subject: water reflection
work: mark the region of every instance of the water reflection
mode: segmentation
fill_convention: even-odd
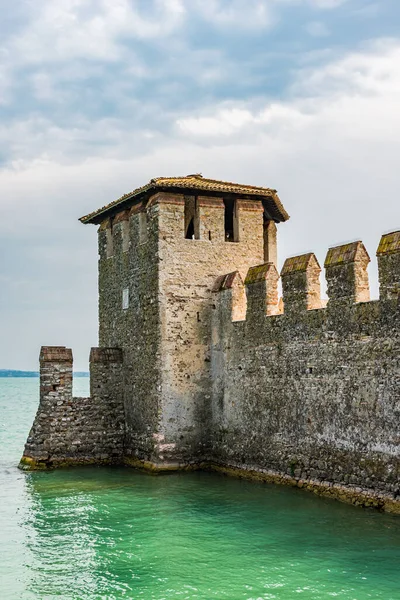
[[[400,555],[400,519],[373,512],[368,512],[293,490],[238,481],[209,474],[190,474],[156,477],[148,476],[126,469],[108,469],[102,468],[29,474],[26,484],[30,499],[27,546],[31,555],[29,590],[33,598],[144,598],[148,599],[189,598],[255,598],[291,598],[302,592],[309,599],[333,596],[346,599],[380,598],[395,599],[400,581],[398,571]]]

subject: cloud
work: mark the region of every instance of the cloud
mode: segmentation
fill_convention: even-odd
[[[279,227],[280,259],[313,249],[322,263],[328,244],[361,237],[373,257],[381,232],[400,226],[397,199],[397,157],[400,151],[400,40],[365,41],[352,35],[337,37],[331,20],[339,4],[296,0],[226,2],[102,0],[59,0],[49,3],[22,2],[12,19],[13,27],[4,27],[0,79],[3,118],[0,122],[0,249],[7,258],[1,266],[2,299],[0,325],[4,339],[11,341],[0,352],[0,367],[35,367],[40,343],[73,345],[76,368],[86,368],[89,347],[97,342],[97,247],[95,227],[82,226],[76,219],[156,176],[202,172],[206,176],[276,187],[292,218]],[[319,22],[323,10],[323,22],[331,32],[328,48],[325,38],[308,35],[307,24]],[[375,262],[370,271],[377,295]]]
[[[265,1],[274,3],[278,5],[307,5],[315,9],[322,10],[336,9],[352,1],[350,0],[265,0]]]
[[[141,2],[129,0],[97,0],[95,4],[89,0],[58,0],[55,2],[43,3],[34,14],[29,28],[24,34],[13,39],[11,46],[19,55],[23,55],[25,63],[63,61],[81,57],[85,59],[99,59],[112,62],[122,58],[124,51],[123,38],[130,37],[136,39],[153,39],[163,35],[168,35],[181,25],[185,12],[183,3],[178,0],[154,0],[149,2],[153,10],[147,15],[143,12]]]
[[[337,8],[346,3],[350,1],[348,0],[308,0],[309,3],[313,6],[320,9],[332,9]]]
[[[229,28],[233,26],[237,29],[263,29],[271,26],[274,22],[273,2],[266,0],[207,0],[207,2],[200,0],[194,0],[195,9],[204,19],[216,27]],[[191,5],[193,5],[193,0],[190,1]]]
[[[323,23],[319,21],[312,21],[306,25],[306,30],[311,36],[318,37],[325,37],[330,35],[329,29],[328,28],[325,23]]]
[[[268,103],[265,107],[255,110],[241,101],[236,107],[233,103],[229,108],[223,106],[212,111],[208,108],[208,114],[177,119],[177,127],[186,134],[202,137],[228,136],[240,131],[249,130],[249,135],[254,136],[253,126],[257,126],[258,132],[272,130],[280,134],[282,129],[289,130],[294,133],[321,120],[329,121],[335,128],[338,122],[346,128],[346,132],[350,133],[356,131],[358,136],[365,138],[369,133],[390,139],[393,135],[393,126],[400,126],[400,117],[394,106],[400,99],[400,44],[393,40],[384,40],[375,43],[369,51],[350,54],[341,60],[333,61],[318,69],[303,69],[298,72],[294,81],[290,88],[291,96],[287,101]],[[382,112],[382,106],[386,106],[388,110]],[[381,113],[378,120],[376,112]]]

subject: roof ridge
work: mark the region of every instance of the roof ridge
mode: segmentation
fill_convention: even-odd
[[[80,218],[81,223],[87,223],[92,222],[96,218],[95,222],[99,222],[98,217],[102,214],[113,209],[123,202],[147,192],[152,189],[158,189],[163,187],[185,189],[194,189],[196,188],[205,192],[237,193],[238,194],[270,197],[274,203],[279,220],[287,220],[289,217],[283,206],[275,189],[220,180],[204,178],[200,173],[179,177],[162,177],[152,178],[148,183],[125,194],[108,204]]]
[[[191,180],[195,179],[201,182],[208,182],[218,184],[223,184],[232,186],[237,187],[243,187],[251,189],[260,190],[265,190],[276,193],[276,189],[267,187],[240,183],[224,180],[215,179],[202,176],[199,172],[199,174],[188,175],[184,176],[172,176],[170,177],[164,176],[153,178],[150,182],[158,183],[165,180]]]

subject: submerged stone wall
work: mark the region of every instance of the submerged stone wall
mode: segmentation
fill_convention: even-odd
[[[271,264],[250,270],[242,290],[247,296],[247,313],[244,321],[233,320],[238,293],[232,294],[232,287],[219,286],[214,319],[212,353],[213,385],[212,417],[213,425],[213,450],[209,460],[217,465],[249,472],[264,473],[266,477],[338,496],[345,494],[354,502],[400,508],[400,232],[383,236],[378,251],[380,286],[380,301],[369,302],[367,267],[370,258],[361,242],[330,249],[325,264],[329,298],[326,308],[322,308],[319,292],[319,265],[314,255],[306,255],[286,260],[282,273],[284,312],[276,315],[276,274]]]
[[[71,350],[64,347],[42,347],[40,355],[40,401],[34,423],[28,437],[21,462],[21,466],[27,468],[46,468],[60,465],[120,462],[123,452],[124,420],[123,400],[122,355],[121,350],[113,348],[109,349],[92,348],[90,359],[90,378],[91,396],[87,398],[73,397],[72,390],[73,379],[72,368],[73,362]]]

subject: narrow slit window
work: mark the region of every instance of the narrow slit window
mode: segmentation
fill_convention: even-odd
[[[184,231],[185,239],[200,239],[199,222],[199,214],[198,201],[197,197],[193,196],[186,196],[184,200],[185,200],[184,212]]]
[[[192,218],[187,228],[186,235],[186,239],[194,239],[195,234],[194,233],[194,218]]]
[[[236,200],[232,199],[224,199],[225,210],[224,215],[225,241],[230,242],[235,242],[239,241],[238,234],[238,220],[237,207]]]

